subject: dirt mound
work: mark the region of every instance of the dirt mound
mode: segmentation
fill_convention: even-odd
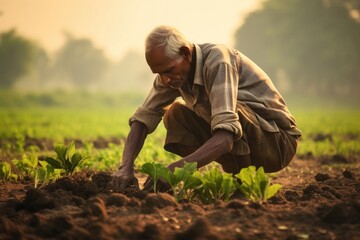
[[[155,194],[133,188],[121,193],[112,191],[110,172],[87,172],[62,178],[41,189],[34,189],[31,182],[1,182],[0,221],[0,239],[143,239],[175,240],[180,239],[356,239],[360,234],[360,168],[358,164],[348,163],[339,167],[325,167],[316,160],[308,159],[295,161],[286,169],[273,176],[273,182],[280,183],[283,187],[278,194],[267,202],[262,204],[249,202],[236,193],[228,202],[218,201],[211,204],[204,204],[193,202],[178,203],[172,196],[166,193]]]
[[[360,222],[360,200],[352,200],[350,201],[344,202],[336,204],[332,206],[323,206],[319,208],[320,217],[326,222],[328,223],[337,224],[359,224]]]

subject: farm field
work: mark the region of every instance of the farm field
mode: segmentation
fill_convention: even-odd
[[[303,133],[296,158],[288,167],[277,173],[270,174],[271,182],[279,184],[283,186],[275,196],[262,203],[250,201],[236,191],[228,200],[219,199],[209,203],[185,200],[179,202],[169,193],[149,193],[143,190],[129,189],[122,194],[113,190],[111,182],[111,173],[119,166],[124,142],[129,128],[127,120],[141,100],[125,98],[88,97],[88,101],[80,101],[80,97],[73,99],[73,103],[61,94],[56,96],[33,96],[29,99],[14,98],[0,104],[0,163],[9,163],[12,167],[12,173],[0,181],[0,239],[190,239],[359,239],[360,232],[360,108],[310,107],[295,107],[291,109]],[[92,157],[78,168],[80,170],[69,176],[57,174],[57,181],[51,179],[45,183],[40,179],[35,189],[33,171],[23,172],[14,166],[14,160],[29,159],[39,159],[34,169],[48,156],[55,156],[54,148],[56,144],[69,144],[72,140],[75,144],[78,153]],[[139,170],[144,163],[151,162],[170,163],[179,157],[165,152],[162,147],[165,130],[161,125],[154,134],[150,135],[136,163],[137,175],[141,185],[147,176]],[[215,163],[201,170],[205,172],[218,167]]]

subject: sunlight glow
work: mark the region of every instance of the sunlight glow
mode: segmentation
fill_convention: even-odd
[[[176,26],[195,42],[208,42],[232,44],[234,32],[242,22],[245,16],[259,6],[259,0],[223,0],[220,5],[218,1],[210,1],[202,0],[194,1],[188,0],[180,1],[150,0],[152,1],[138,0],[129,1],[121,0],[109,0],[105,1],[97,0],[68,0],[58,1],[38,0],[34,1],[22,0],[1,0],[0,11],[0,32],[15,28],[21,34],[38,42],[50,52],[56,51],[64,42],[64,31],[76,37],[89,38],[99,47],[103,49],[108,56],[113,59],[120,59],[128,50],[142,51],[145,37],[150,30],[158,25],[163,24]]]

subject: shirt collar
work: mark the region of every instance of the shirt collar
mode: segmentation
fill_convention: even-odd
[[[202,76],[202,71],[203,63],[202,65],[203,60],[202,51],[199,45],[195,44],[194,44],[196,52],[196,65],[195,69],[194,84],[203,85],[204,85],[203,74]]]

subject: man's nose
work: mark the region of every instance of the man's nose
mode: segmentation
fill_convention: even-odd
[[[171,80],[172,79],[168,76],[163,74],[160,75],[162,81],[164,85],[169,85]]]

